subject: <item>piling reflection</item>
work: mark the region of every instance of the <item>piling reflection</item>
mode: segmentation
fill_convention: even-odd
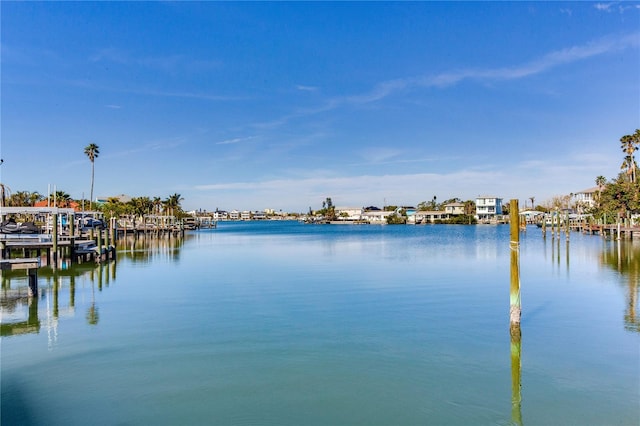
[[[622,276],[626,278],[627,292],[627,305],[624,314],[624,322],[626,330],[634,332],[640,332],[640,317],[637,311],[637,303],[639,291],[640,273],[640,242],[636,241],[619,241],[611,241],[604,245],[600,257],[601,264],[619,272]]]
[[[3,313],[2,315],[3,321],[0,325],[0,336],[10,336],[31,333],[39,333],[41,324],[38,315],[38,297],[24,297],[22,298],[13,298],[15,299],[0,298],[0,305]],[[12,313],[19,309],[20,305],[26,305],[28,310],[28,316],[26,320],[16,322],[4,323],[5,311]]]
[[[143,234],[137,235],[128,235],[118,240],[117,245],[118,256],[132,261],[138,263],[150,263],[152,260],[160,258],[168,259],[172,261],[178,261],[180,257],[180,252],[186,240],[193,237],[189,234],[181,235],[150,236]]]
[[[95,288],[101,291],[103,286],[108,287],[110,281],[115,279],[116,269],[116,261],[97,263],[87,263],[68,265],[63,268],[60,264],[42,267],[38,271],[38,278],[40,290],[38,297],[28,297],[27,278],[24,271],[2,271],[0,278],[2,285],[0,296],[0,307],[2,311],[2,322],[0,326],[0,336],[12,336],[29,333],[40,333],[41,329],[45,328],[49,338],[49,347],[53,346],[57,339],[58,322],[61,317],[74,317],[76,312],[78,281],[91,284],[91,300],[86,310],[85,317],[89,325],[97,325],[99,321],[99,311],[96,298]],[[86,289],[83,284],[82,290]]]
[[[519,326],[516,330],[512,328],[511,333],[511,343],[510,347],[511,351],[511,366],[512,388],[512,423],[518,426],[522,426],[522,419],[521,404],[522,400],[521,391],[521,334]]]

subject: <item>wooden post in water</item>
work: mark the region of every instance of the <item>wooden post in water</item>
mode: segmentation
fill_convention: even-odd
[[[512,336],[515,331],[518,335],[520,331],[521,305],[520,288],[519,257],[519,210],[517,198],[510,200],[509,213],[510,211],[510,249],[511,255],[510,309],[510,325]]]
[[[73,213],[70,217],[69,222],[69,237],[70,235],[69,256],[72,262],[76,261],[75,260],[75,216]]]
[[[52,219],[52,250],[51,257],[54,268],[57,264],[57,260],[58,238],[58,214],[53,212]]]
[[[512,423],[518,426],[522,426],[521,397],[521,335],[518,327],[518,333],[511,333],[511,363],[512,385]]]
[[[53,281],[53,316],[56,320],[59,316],[59,289],[60,285],[59,280],[59,276],[56,274],[54,274]]]
[[[75,277],[72,272],[70,276],[69,287],[70,296],[69,297],[69,304],[71,308],[75,308]]]
[[[102,245],[102,231],[103,230],[99,229],[97,231],[97,237],[98,257],[98,261],[101,261],[102,259],[103,248]]]
[[[28,296],[37,298],[38,294],[38,279],[37,268],[29,268],[28,271]]]
[[[116,246],[117,236],[117,220],[115,217],[111,217],[113,218],[110,218],[110,228],[112,236],[111,240],[112,240],[114,248]]]

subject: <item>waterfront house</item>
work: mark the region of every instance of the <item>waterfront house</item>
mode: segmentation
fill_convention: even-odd
[[[120,194],[120,195],[104,197],[106,196],[100,196],[96,197],[95,201],[97,202],[104,203],[108,202],[111,199],[115,199],[121,202],[122,203],[129,203],[132,199],[132,197],[125,194]]]
[[[229,215],[227,211],[221,210],[216,209],[216,210],[213,214],[214,220],[219,221],[227,220],[229,219]]]
[[[362,214],[362,219],[365,220],[371,224],[387,224],[387,217],[395,213],[392,211],[373,210],[371,211],[367,211]]]
[[[585,208],[590,208],[596,206],[597,199],[600,189],[599,187],[595,187],[587,189],[578,192],[574,194],[576,205],[581,206]]]
[[[236,221],[240,219],[240,212],[234,209],[229,214],[229,220]]]
[[[497,222],[497,220],[501,218],[502,212],[502,199],[494,196],[480,196],[476,198],[476,216],[479,221],[484,222]]]
[[[442,221],[450,219],[451,214],[444,211],[418,211],[412,216],[415,222],[407,222],[409,223],[422,224],[431,223],[435,223],[438,221]]]
[[[244,221],[252,220],[251,219],[252,216],[250,211],[243,211],[240,215],[240,219]]]
[[[361,220],[364,210],[362,207],[335,207],[335,213],[338,220],[357,221]]]
[[[455,216],[465,214],[465,203],[454,202],[453,203],[449,203],[444,206],[444,212],[452,216]]]
[[[544,213],[540,211],[528,209],[529,210],[520,210],[519,214],[522,220],[529,224],[533,223],[537,223],[541,220],[544,215]]]
[[[252,213],[253,220],[266,220],[267,218],[267,214],[264,212],[258,211],[256,211]]]

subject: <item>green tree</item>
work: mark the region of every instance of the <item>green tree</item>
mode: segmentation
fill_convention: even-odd
[[[30,193],[27,191],[17,191],[11,195],[7,201],[7,206],[29,206],[30,197]]]
[[[596,177],[595,182],[598,188],[598,199],[595,201],[599,204],[600,202],[602,190],[605,186],[607,182],[607,180],[604,176],[600,175]]]
[[[91,163],[91,177],[90,200],[90,209],[92,209],[93,194],[94,184],[94,168],[95,160],[99,155],[99,146],[94,143],[91,143],[85,147],[84,150],[85,156],[86,154]]]
[[[386,217],[387,223],[388,224],[393,224],[391,225],[398,224],[405,224],[406,222],[406,216],[403,215],[399,213],[394,213]]]
[[[620,140],[621,144],[621,148],[625,154],[621,169],[625,170],[629,181],[634,184],[636,180],[636,172],[637,166],[634,155],[637,150],[640,143],[640,129],[636,129],[634,134],[622,136]]]
[[[151,214],[154,209],[154,202],[148,197],[135,197],[128,203],[131,207],[132,212],[136,215],[141,217],[147,214]]]
[[[133,207],[127,204],[122,202],[118,197],[109,197],[106,202],[101,204],[100,209],[104,214],[106,219],[110,219],[113,217],[118,217],[122,215],[132,213]]]
[[[474,215],[476,210],[476,205],[475,201],[471,200],[468,200],[464,202],[464,207],[465,215],[470,216]]]
[[[39,192],[35,191],[34,192],[30,192],[29,195],[28,205],[30,206],[34,206],[36,202],[38,202],[44,199],[44,198]]]
[[[621,172],[616,180],[608,183],[602,191],[598,205],[594,212],[595,218],[607,218],[607,222],[614,223],[617,216],[624,216],[628,212],[635,214],[640,213],[640,186],[639,182],[631,183],[628,179],[626,172]]]
[[[183,199],[180,194],[175,193],[171,195],[163,202],[164,206],[164,212],[170,215],[175,216],[179,216],[182,212],[180,204]]]
[[[0,183],[0,207],[4,207],[6,205],[6,201],[7,197],[10,197],[10,188],[4,184]]]
[[[52,206],[62,208],[69,207],[71,201],[73,201],[69,194],[61,190],[57,190],[54,194],[49,194],[49,200]]]
[[[163,203],[160,197],[154,197],[152,201],[153,207],[153,213],[156,214],[160,214],[163,204]]]

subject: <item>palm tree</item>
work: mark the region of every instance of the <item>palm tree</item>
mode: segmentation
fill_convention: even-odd
[[[173,216],[174,215],[176,210],[180,211],[180,202],[185,199],[183,199],[180,194],[174,193],[175,194],[171,195],[164,201],[165,211],[169,213]]]
[[[68,207],[70,202],[72,201],[72,200],[69,194],[63,191],[59,190],[49,196],[49,199],[54,207]]]
[[[598,188],[598,194],[597,196],[598,198],[597,201],[599,205],[601,197],[602,190],[606,184],[606,180],[607,181],[605,177],[601,175],[600,175],[596,177],[595,182]]]
[[[91,164],[91,178],[90,201],[90,210],[92,207],[93,194],[94,184],[94,164],[95,160],[99,155],[99,146],[93,143],[91,143],[84,148],[84,152],[90,160]]]
[[[154,214],[159,214],[161,210],[163,203],[160,197],[154,197],[152,202],[153,204],[153,210]]]
[[[622,164],[621,169],[626,169],[629,180],[632,183],[634,183],[636,179],[636,171],[637,165],[635,161],[634,154],[637,149],[640,142],[640,129],[637,129],[633,135],[627,135],[623,136],[620,140],[621,144],[621,148],[626,155]]]
[[[535,197],[531,196],[533,197],[529,197],[529,199],[531,202],[531,206],[532,210],[534,209],[534,205]]]
[[[29,196],[29,206],[34,206],[36,202],[40,201],[44,198],[41,194],[36,191],[32,192],[31,192]]]
[[[9,187],[5,185],[0,183],[0,207],[4,207],[5,205],[6,198],[10,196],[10,189]]]

